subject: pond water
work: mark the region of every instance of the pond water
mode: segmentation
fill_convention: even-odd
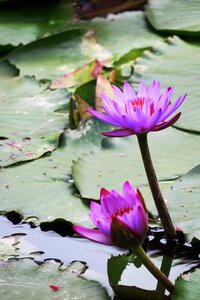
[[[27,254],[31,252],[39,251],[38,255],[34,255],[36,261],[41,262],[47,259],[54,259],[59,260],[66,265],[73,261],[80,261],[85,262],[88,267],[83,276],[88,279],[92,279],[101,283],[107,290],[110,296],[112,297],[113,293],[109,285],[107,277],[107,260],[112,255],[116,255],[128,253],[115,247],[107,246],[95,243],[82,238],[72,237],[63,237],[52,231],[45,232],[41,231],[39,227],[31,228],[29,224],[25,223],[21,223],[17,225],[13,225],[6,217],[0,216],[0,238],[18,234],[22,235],[20,239],[23,248],[26,248]],[[179,245],[174,258],[170,272],[169,278],[173,281],[182,273],[190,270],[199,264],[199,253],[193,249],[191,245],[184,243]],[[128,285],[133,285],[147,289],[156,289],[156,281],[150,273],[142,266],[139,269],[129,265],[123,274],[120,283]],[[157,266],[160,267],[165,247],[165,240],[160,239],[156,242],[156,236],[149,236],[148,240],[147,251],[149,255]],[[164,233],[157,231],[157,238]]]

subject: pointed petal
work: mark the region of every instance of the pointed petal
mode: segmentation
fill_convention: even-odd
[[[126,99],[126,101],[129,100],[131,100],[137,97],[134,90],[131,85],[127,82],[124,82],[123,91],[124,95]]]
[[[134,214],[135,215],[131,217],[131,212],[128,217],[128,215],[127,213],[128,218],[129,218],[131,223],[129,223],[130,228],[132,228],[136,233],[137,231],[138,236],[140,236],[142,240],[143,239],[147,231],[147,226],[148,220],[147,222],[147,217],[146,213],[141,205],[139,205],[139,206],[135,208]]]
[[[128,202],[129,206],[130,207],[135,206],[138,200],[138,204],[139,203],[135,189],[132,187],[128,181],[126,181],[123,186],[123,195],[127,202]]]
[[[160,118],[162,114],[162,110],[161,108],[151,116],[148,122],[146,127],[150,129],[149,130],[151,130],[151,128],[155,126],[155,125],[159,123]]]
[[[152,128],[151,131],[159,131],[168,127],[172,125],[178,120],[181,115],[181,112],[178,113],[172,118],[170,120],[157,125]]]
[[[136,134],[133,130],[127,129],[117,129],[119,130],[115,130],[107,132],[101,132],[102,135],[112,137],[124,137]]]
[[[158,81],[153,81],[150,87],[149,88],[148,95],[149,93],[149,98],[153,99],[153,102],[156,103],[157,103],[160,96],[160,82]]]
[[[148,88],[143,80],[140,82],[140,84],[138,90],[137,96],[138,98],[143,97],[149,96],[148,95]]]
[[[185,94],[185,95],[178,98],[174,103],[169,106],[168,107],[167,109],[163,114],[160,120],[161,122],[168,118],[171,114],[173,114],[174,111],[177,110],[178,107],[182,104],[185,99],[187,94]]]
[[[119,123],[114,120],[109,116],[103,113],[90,109],[86,110],[92,115],[98,119],[105,122],[115,126],[119,126]]]
[[[111,223],[111,219],[106,219],[108,220],[103,219],[101,220],[99,220],[97,225],[99,232],[100,232],[104,235],[110,240]]]
[[[113,86],[114,97],[117,102],[123,102],[124,104],[125,100],[124,102],[124,97],[123,93],[117,86],[113,85],[112,88]]]
[[[97,228],[97,226],[98,220],[102,218],[103,217],[102,208],[101,210],[101,205],[93,201],[90,204],[90,208],[91,210],[89,214],[89,216],[91,220]]]
[[[106,236],[100,232],[98,231],[100,230],[86,228],[81,226],[75,225],[74,224],[73,228],[76,233],[90,240],[103,244],[112,245],[112,243],[110,239]]]
[[[110,191],[106,190],[108,189],[102,188],[100,192],[100,198],[103,198],[101,197],[110,195]]]

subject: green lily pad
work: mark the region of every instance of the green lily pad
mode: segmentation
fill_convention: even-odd
[[[17,256],[17,254],[15,248],[13,246],[13,240],[6,238],[2,239],[1,237],[0,239],[0,261],[7,260],[8,258]]]
[[[146,7],[146,14],[148,19],[152,25],[156,30],[159,30],[177,34],[191,35],[200,36],[200,24],[199,20],[200,10],[200,4],[199,0],[193,0],[189,1],[185,0],[172,0],[174,1],[168,0],[163,1],[157,0],[151,0]]]
[[[67,116],[57,111],[67,105],[69,98],[67,93],[63,91],[55,91],[47,90],[45,85],[41,85],[33,79],[29,78],[23,78],[15,77],[10,79],[1,80],[0,85],[0,103],[1,107],[0,126],[0,154],[1,152],[0,166],[3,167],[13,164],[17,162],[31,160],[39,157],[49,151],[53,151],[57,146],[59,137],[67,122]]]
[[[106,18],[96,18],[90,21],[83,21],[80,23],[82,27],[87,29],[90,35],[88,38],[90,42],[92,37],[96,39],[97,43],[107,51],[113,55],[123,56],[124,55],[133,49],[149,48],[162,40],[162,37],[153,32],[146,21],[146,17],[144,12],[140,11],[133,11],[131,12],[126,12],[114,15],[115,14],[110,15]],[[89,47],[88,52],[91,51]]]
[[[8,262],[2,262],[1,265],[0,286],[2,299],[7,300],[14,299],[18,300],[25,299],[42,299],[46,300],[53,299],[68,299],[72,300],[79,299],[88,299],[91,297],[98,300],[105,300],[110,299],[105,289],[95,282],[82,279],[79,275],[85,271],[85,265],[79,262],[73,262],[70,266],[60,269],[60,264],[53,261],[47,261],[41,265],[36,264],[31,260],[23,259],[18,261],[12,260]]]
[[[199,200],[200,194],[200,164],[194,168],[185,175],[176,181],[169,190],[164,193],[173,222],[179,226],[188,236],[191,240],[193,237],[200,238],[200,231],[199,216],[200,204]]]
[[[181,118],[176,122],[175,126],[181,129],[200,132],[200,121],[199,123],[200,106],[199,97],[200,99],[199,79],[200,81],[199,72],[199,68],[200,54],[199,47],[185,42],[177,37],[169,38],[166,43],[162,43],[152,51],[147,51],[143,57],[137,59],[137,61],[134,67],[135,71],[134,77],[132,78],[134,82],[142,79],[150,84],[155,79],[160,80],[163,88],[167,86],[174,86],[174,95],[173,99],[187,93],[187,97],[184,103],[179,109],[182,113]]]
[[[67,25],[71,21],[74,16],[74,11],[71,2],[67,1],[43,1],[38,5],[38,1],[29,1],[28,3],[24,1],[18,1],[16,4],[16,1],[0,2],[0,45],[9,45],[17,46],[21,44],[26,44],[37,39],[38,38],[45,35],[49,35]]]
[[[78,158],[83,152],[94,151],[101,147],[101,142],[103,138],[97,131],[104,130],[106,126],[96,121],[91,120],[76,130],[69,130],[62,137],[59,147],[51,154],[36,160],[23,164],[0,170],[0,183],[1,187],[0,202],[0,211],[10,211],[14,210],[26,216],[36,216],[40,221],[53,220],[56,218],[63,218],[74,223],[78,223],[87,225],[91,225],[88,216],[89,208],[80,199],[77,195],[77,192],[71,182],[71,167],[73,160]]]
[[[102,61],[112,58],[113,55],[123,55],[134,48],[147,48],[153,46],[156,42],[161,41],[161,37],[150,30],[145,20],[144,12],[134,12],[127,14],[120,14],[116,16],[113,15],[111,20],[103,18],[95,21],[87,21],[74,24],[75,28],[40,40],[29,44],[9,54],[7,58],[20,69],[21,76],[27,75],[34,76],[38,79],[48,79],[55,80],[67,73],[67,74],[88,63],[95,59]]]
[[[124,181],[129,180],[134,187],[141,187],[141,192],[143,187],[147,185],[147,181],[142,162],[141,156],[137,142],[137,138],[133,136],[126,138],[109,138],[103,140],[104,144],[108,143],[107,148],[91,153],[85,154],[72,164],[72,173],[74,180],[76,186],[84,198],[88,198],[99,199],[99,192],[102,186],[108,189],[114,189],[121,191]],[[150,149],[159,181],[167,181],[172,180],[184,174],[195,165],[199,163],[200,137],[196,135],[192,135],[172,128],[154,133],[149,134],[149,141]],[[151,197],[147,197],[146,200],[148,209],[154,207],[153,203],[150,201]]]
[[[152,300],[170,300],[169,296],[163,295],[164,294],[160,291],[143,289],[143,288],[132,285],[125,285],[120,283],[123,271],[127,268],[129,264],[133,263],[134,257],[134,255],[129,256],[125,255],[120,255],[118,256],[112,256],[108,261],[108,275],[110,284],[116,294],[122,297],[126,294],[126,299],[130,299],[141,300],[145,299]],[[134,265],[132,264],[133,269]]]
[[[11,258],[24,258],[22,257],[29,258],[36,258],[36,255],[39,254],[39,253],[36,248],[24,239],[23,240],[23,235],[17,234],[18,235],[13,235],[2,238],[0,238],[0,261],[6,261]]]
[[[175,300],[194,300],[199,299],[200,295],[200,288],[199,284],[200,276],[200,270],[198,269],[193,272],[187,274],[181,275],[178,277],[175,283],[175,288],[172,295],[172,299]]]

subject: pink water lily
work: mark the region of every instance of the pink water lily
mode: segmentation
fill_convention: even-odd
[[[101,189],[100,196],[100,204],[92,201],[90,206],[91,210],[89,214],[90,218],[97,228],[98,229],[91,229],[76,225],[73,228],[79,235],[99,243],[118,246],[119,248],[129,249],[137,245],[140,245],[143,241],[147,231],[148,225],[147,215],[145,210],[143,198],[140,192],[132,187],[128,181],[126,181],[123,186],[123,191],[122,195],[114,190],[109,191],[104,188]]]
[[[88,109],[88,112],[98,119],[118,127],[119,129],[101,133],[104,135],[114,137],[121,137],[137,134],[147,133],[150,131],[159,131],[173,124],[177,121],[181,114],[180,112],[168,120],[168,119],[179,107],[186,98],[186,93],[184,96],[180,96],[174,103],[171,103],[171,99],[173,91],[173,87],[167,87],[163,93],[161,94],[159,81],[153,81],[149,88],[144,81],[141,81],[137,93],[134,90],[127,82],[125,82],[122,91],[117,87],[113,85],[114,99],[109,98],[107,95],[103,94],[101,97],[104,102],[103,108],[105,113],[98,112],[92,109]]]

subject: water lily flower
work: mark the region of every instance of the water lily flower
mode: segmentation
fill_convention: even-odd
[[[90,205],[91,210],[89,214],[90,218],[97,228],[98,229],[91,229],[76,225],[73,227],[76,233],[93,241],[109,245],[114,245],[125,249],[129,249],[141,244],[143,241],[147,232],[148,224],[147,216],[143,198],[139,190],[135,190],[127,180],[123,186],[123,191],[122,195],[114,190],[109,191],[104,188],[101,189],[100,196],[100,204],[92,201]]]
[[[174,103],[171,103],[171,99],[173,91],[173,87],[167,87],[163,93],[161,94],[159,81],[153,81],[149,88],[144,81],[141,81],[137,93],[135,93],[134,89],[125,81],[122,92],[117,86],[113,85],[114,99],[109,98],[106,94],[102,94],[101,97],[104,102],[103,108],[106,113],[99,112],[92,109],[88,109],[88,112],[97,118],[112,125],[119,127],[119,129],[107,132],[102,132],[103,136],[120,137],[138,134],[148,133],[150,131],[159,131],[173,124],[177,121],[181,114],[180,112],[168,120],[169,117],[176,111],[186,98],[186,93],[184,96],[180,96]]]

